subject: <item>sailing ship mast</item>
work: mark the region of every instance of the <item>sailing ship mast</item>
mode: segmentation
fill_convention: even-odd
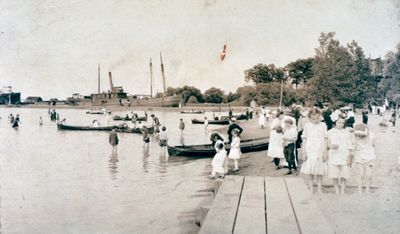
[[[162,77],[163,81],[163,85],[164,95],[166,92],[166,85],[165,80],[164,67],[161,53],[160,51],[161,68]]]
[[[100,94],[100,64],[98,64],[98,94]]]
[[[152,64],[152,60],[150,57],[150,94],[152,98],[153,96],[153,86],[152,88],[153,80],[152,82],[153,78]]]

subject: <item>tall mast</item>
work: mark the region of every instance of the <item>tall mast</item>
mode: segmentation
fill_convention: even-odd
[[[98,64],[98,94],[100,94],[100,64]]]
[[[165,80],[164,67],[162,59],[161,51],[160,53],[161,67],[162,78],[163,80],[163,84],[164,94],[166,91],[166,84]]]
[[[152,64],[152,60],[150,57],[150,93],[152,98],[153,96],[153,89],[152,85],[153,81],[152,82],[153,78]]]

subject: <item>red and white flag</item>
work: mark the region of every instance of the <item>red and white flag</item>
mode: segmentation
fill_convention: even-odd
[[[227,48],[226,44],[225,44],[222,51],[221,52],[220,56],[221,60],[222,61],[223,61],[226,55],[226,48]]]

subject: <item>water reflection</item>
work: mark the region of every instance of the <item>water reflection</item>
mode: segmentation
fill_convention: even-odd
[[[113,151],[111,154],[109,161],[109,166],[111,178],[112,180],[116,180],[117,179],[118,169],[118,161],[119,163],[118,155],[117,153]]]
[[[143,171],[146,173],[148,173],[149,165],[149,155],[150,157],[149,150],[149,144],[144,144],[142,148],[143,154],[142,163]]]

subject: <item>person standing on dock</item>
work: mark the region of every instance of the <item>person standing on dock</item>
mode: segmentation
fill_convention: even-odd
[[[228,143],[231,143],[232,141],[233,133],[232,135],[233,131],[233,130],[237,129],[238,131],[238,135],[239,135],[243,132],[243,128],[242,128],[236,123],[236,119],[234,118],[233,117],[230,121],[230,124],[227,131],[228,137]]]
[[[119,139],[116,131],[116,127],[115,126],[111,132],[110,131],[109,138],[109,142],[112,147],[113,147],[112,149],[112,153],[117,153],[117,146],[119,142]]]
[[[225,170],[224,166],[225,164],[226,158],[227,153],[225,149],[224,144],[222,141],[218,141],[215,145],[216,152],[217,152],[213,159],[211,164],[212,166],[212,171],[210,177],[210,179],[215,179],[217,175],[217,173],[219,178],[224,178]]]

